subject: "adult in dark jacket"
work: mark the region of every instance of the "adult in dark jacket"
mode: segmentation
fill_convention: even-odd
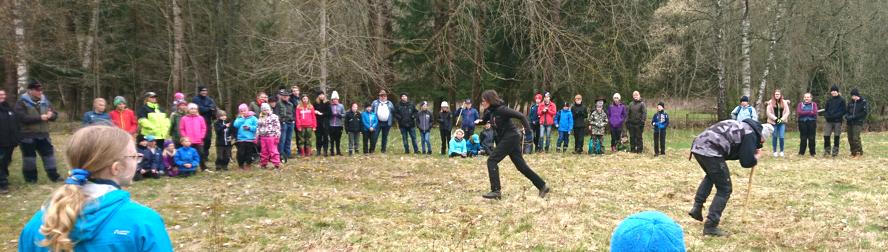
[[[399,103],[395,106],[394,116],[398,123],[401,134],[404,150],[406,154],[410,153],[408,141],[408,135],[412,143],[414,154],[420,154],[418,149],[415,129],[416,123],[416,115],[418,111],[413,103],[409,101],[409,99],[406,93],[401,93]]]
[[[15,147],[18,146],[20,139],[20,127],[18,118],[12,106],[6,101],[7,95],[5,90],[0,89],[0,194],[8,194],[8,177],[9,173],[8,169]]]
[[[474,124],[490,124],[496,133],[496,147],[490,154],[487,160],[487,165],[491,187],[491,191],[482,197],[489,199],[501,199],[501,190],[498,163],[508,156],[516,167],[524,176],[530,180],[539,191],[539,197],[544,198],[550,190],[543,179],[538,176],[527,164],[522,156],[523,134],[521,134],[510,119],[518,119],[525,130],[530,128],[528,120],[523,114],[505,106],[503,101],[494,90],[487,90],[482,93],[482,106],[490,113],[485,113],[484,118],[475,121]]]
[[[633,91],[633,99],[628,106],[628,114],[627,127],[629,131],[630,141],[630,152],[637,153],[643,153],[643,132],[647,116],[646,105],[642,99],[639,91]]]
[[[299,118],[295,116],[295,109],[301,101],[300,90],[298,86],[294,84],[291,89],[289,101],[294,107],[294,112],[293,117],[294,125],[298,125],[297,119]],[[295,136],[295,144],[297,147],[297,153],[303,153],[300,148],[302,148],[300,135],[298,133],[298,129],[294,126],[293,132],[293,136]]]
[[[206,170],[206,161],[212,145],[212,140],[213,130],[212,123],[216,116],[217,106],[214,101],[209,95],[208,87],[203,86],[198,86],[198,95],[192,98],[192,102],[198,105],[198,110],[206,125],[206,133],[203,140],[202,151],[200,152],[201,156],[200,165],[202,169]]]
[[[826,124],[824,128],[824,156],[832,155],[833,157],[837,156],[839,151],[840,137],[842,130],[843,117],[846,113],[846,105],[845,100],[841,97],[837,85],[833,85],[830,89],[831,98],[825,102],[825,106],[824,117],[826,121]],[[831,149],[830,136],[833,136],[834,144]]]
[[[49,133],[49,122],[54,122],[57,118],[57,114],[45,95],[43,95],[42,84],[33,79],[27,87],[27,92],[21,96],[15,107],[15,113],[18,117],[21,127],[21,132],[22,170],[26,182],[32,183],[36,183],[38,178],[36,157],[39,152],[42,159],[45,170],[49,179],[54,182],[58,180],[59,176],[56,165],[56,159],[54,154],[54,150]]]
[[[864,122],[869,112],[868,102],[861,96],[857,88],[851,90],[851,99],[847,106],[847,112],[844,118],[846,119],[848,126],[848,138],[852,159],[856,159],[863,155],[862,145],[860,137]]]
[[[277,104],[273,109],[273,113],[278,116],[281,126],[281,134],[278,147],[281,158],[284,163],[292,156],[291,141],[294,132],[295,122],[295,104],[290,102],[290,93],[285,89],[280,89],[278,93],[278,100]]]
[[[574,126],[573,126],[575,149],[574,153],[579,154],[583,153],[584,142],[586,123],[586,119],[589,113],[588,112],[586,106],[582,104],[582,96],[578,94],[574,96],[574,103],[571,109],[573,116]]]
[[[534,143],[533,145],[534,151],[539,152],[542,150],[540,146],[540,134],[537,133],[540,132],[540,117],[538,113],[539,108],[541,103],[542,103],[543,95],[537,92],[534,97],[534,101],[529,110],[528,117],[533,134],[533,139]]]
[[[688,214],[693,218],[699,221],[703,221],[702,209],[703,205],[710,194],[714,185],[717,191],[709,208],[703,231],[704,235],[721,236],[728,235],[718,228],[721,216],[731,195],[732,189],[731,179],[726,160],[739,160],[742,167],[747,168],[754,167],[761,155],[760,151],[764,142],[773,133],[773,126],[769,124],[763,125],[753,119],[747,119],[743,121],[729,120],[721,121],[710,127],[695,138],[691,147],[692,154],[706,174],[697,189],[693,207]]]
[[[329,146],[329,136],[330,122],[332,111],[331,105],[324,93],[319,93],[313,106],[317,113],[316,120],[317,128],[315,132],[317,155],[328,156],[328,148],[333,146]]]
[[[451,136],[451,132],[453,124],[452,118],[453,118],[452,114],[450,111],[449,103],[446,101],[442,101],[441,106],[441,110],[438,115],[437,123],[439,124],[439,129],[442,143],[441,148],[441,155],[447,155],[448,146]]]

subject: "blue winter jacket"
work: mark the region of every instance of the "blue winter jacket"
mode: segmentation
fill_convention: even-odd
[[[101,124],[114,125],[111,121],[110,115],[107,113],[98,113],[94,111],[87,111],[83,116],[82,121],[82,125],[84,126],[88,126],[98,124],[103,125]]]
[[[460,109],[458,114],[461,118],[462,116],[461,127],[464,128],[468,128],[473,129],[475,128],[475,124],[474,122],[479,119],[480,119],[480,116],[477,110],[473,108],[468,108],[470,109]]]
[[[661,132],[665,131],[669,124],[669,118],[668,113],[667,114],[664,109],[664,111],[657,111],[652,118],[652,125],[654,130],[660,132]],[[662,118],[662,123],[661,121]]]
[[[449,154],[457,153],[458,154],[467,154],[468,152],[466,140],[464,139],[457,140],[457,139],[458,138],[454,137],[450,140],[449,145]]]
[[[368,130],[373,127],[374,131],[378,129],[378,120],[377,116],[375,112],[368,112],[366,111],[361,113],[363,128],[363,130]]]
[[[163,220],[157,212],[130,199],[130,193],[123,190],[112,190],[86,204],[82,211],[68,237],[77,243],[75,243],[74,251],[172,251],[173,249]],[[43,221],[44,210],[40,209],[25,226],[20,235],[18,242],[18,251],[50,251],[46,248],[38,245],[44,238],[39,231]],[[83,187],[102,186],[89,183]]]
[[[528,116],[527,116],[531,125],[539,125],[540,123],[540,119],[538,113],[538,108],[539,108],[538,104],[534,103],[535,104],[532,104],[529,110]]]
[[[155,151],[151,152],[150,148],[146,147],[144,148],[140,146],[137,149],[138,152],[143,155],[142,161],[138,164],[138,168],[144,170],[154,170],[158,171],[163,170],[164,166],[162,158],[163,154],[162,149],[158,147],[155,147]]]
[[[472,155],[478,155],[479,152],[481,148],[480,140],[479,139],[479,135],[475,134],[473,134],[471,138],[471,141],[467,143],[467,145],[468,153]]]
[[[555,122],[558,126],[558,132],[570,132],[573,128],[574,124],[573,115],[572,111],[568,109],[559,110],[554,119]]]
[[[250,116],[245,118],[240,116],[233,122],[233,126],[237,132],[237,141],[255,141],[258,127],[258,119],[254,116]],[[247,129],[242,128],[247,125]]]
[[[200,156],[195,148],[191,147],[183,147],[178,148],[174,157],[174,161],[180,172],[192,172],[197,170],[195,169],[199,166],[200,160]],[[184,167],[185,164],[191,164],[191,168]]]

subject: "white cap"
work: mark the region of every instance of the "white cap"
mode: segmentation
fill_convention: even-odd
[[[621,99],[621,95],[619,93],[615,93],[613,96],[613,98],[620,99]]]
[[[332,90],[331,96],[331,100],[338,99],[340,99],[338,92],[334,90],[333,92]]]
[[[773,132],[774,132],[774,128],[773,125],[769,124],[763,124],[762,127],[762,133],[761,131],[762,138],[766,139],[770,138]]]
[[[271,106],[267,103],[263,103],[261,106],[261,110],[263,111],[268,110],[272,110]]]
[[[198,105],[194,103],[189,103],[187,106],[188,109],[199,109]]]
[[[449,107],[449,103],[446,101],[442,101],[441,105],[439,106],[444,107]]]

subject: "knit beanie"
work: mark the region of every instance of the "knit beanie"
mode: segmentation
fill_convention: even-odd
[[[446,101],[442,101],[441,105],[439,106],[444,107],[448,107],[449,109],[449,103]]]
[[[658,211],[645,211],[631,215],[622,221],[613,232],[611,242],[610,251],[686,251],[683,236],[682,228],[668,216]]]
[[[174,94],[174,100],[176,101],[180,101],[185,99],[185,95],[182,93],[180,92],[178,92]]]
[[[336,100],[340,99],[338,92],[334,90],[333,92],[332,90],[331,96],[331,100]]]
[[[851,96],[858,96],[858,97],[860,96],[860,92],[859,91],[857,88],[855,88],[851,90]]]
[[[270,111],[271,110],[271,106],[267,103],[263,103],[261,106],[261,110],[263,111],[268,110]]]
[[[117,106],[122,103],[123,104],[127,104],[127,103],[126,99],[122,96],[116,96],[113,101],[113,105],[116,106]]]
[[[834,91],[838,92],[839,90],[838,86],[834,84],[834,85],[831,86],[830,91],[830,92]]]
[[[249,106],[246,104],[243,103],[238,106],[238,111],[242,112],[247,111],[249,110]]]

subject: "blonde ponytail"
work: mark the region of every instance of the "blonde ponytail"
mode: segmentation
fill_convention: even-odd
[[[78,130],[72,137],[67,146],[66,155],[69,164],[72,170],[80,168],[87,171],[91,174],[96,174],[111,167],[115,163],[121,160],[125,154],[126,146],[132,143],[131,136],[126,132],[118,128],[109,126],[90,126]],[[39,231],[45,238],[39,245],[48,248],[53,251],[72,251],[75,244],[69,236],[88,198],[84,193],[80,184],[67,182],[76,175],[72,174],[66,181],[66,185],[55,190],[51,195],[50,199],[45,203],[43,221]],[[85,174],[82,178],[73,179],[85,182],[89,175]]]

